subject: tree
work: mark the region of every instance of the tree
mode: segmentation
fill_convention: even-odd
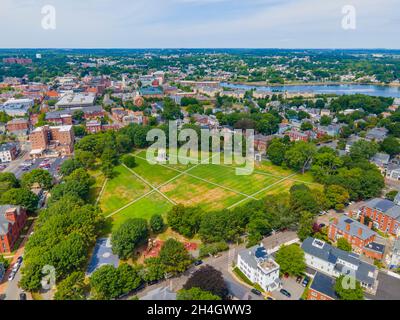
[[[323,126],[327,126],[331,124],[332,122],[332,118],[328,117],[330,116],[323,115],[322,117],[321,115],[320,121],[320,125]]]
[[[128,167],[128,168],[132,168],[135,167],[136,164],[135,157],[131,155],[124,155],[122,158],[122,163]]]
[[[353,160],[365,159],[369,159],[373,157],[378,151],[378,146],[375,142],[371,142],[366,140],[359,140],[355,142],[354,142],[350,149],[350,155]]]
[[[267,150],[267,155],[273,164],[281,166],[284,161],[285,159],[285,154],[287,149],[287,145],[286,145],[282,142],[278,140],[274,140],[269,146]]]
[[[95,299],[104,300],[108,300],[119,297],[121,294],[128,293],[135,289],[141,284],[142,280],[139,275],[138,270],[127,264],[123,264],[116,268],[111,265],[106,265],[102,266],[93,273],[90,278],[90,285],[92,289],[92,295]]]
[[[19,205],[26,208],[29,211],[34,212],[37,208],[39,199],[38,198],[34,193],[29,190],[22,188],[13,188],[3,193],[0,199],[0,203],[3,204]]]
[[[63,280],[57,285],[57,291],[54,297],[55,300],[86,300],[85,293],[85,286],[84,282],[85,276],[83,272],[74,272]]]
[[[67,176],[69,175],[75,170],[82,167],[82,164],[78,161],[75,159],[66,159],[68,160],[64,161],[60,168],[60,172],[63,176]],[[76,153],[79,151],[81,150],[77,150]]]
[[[350,276],[345,276],[343,275],[338,278],[337,278],[334,289],[340,300],[364,300],[364,294],[361,286],[359,282],[359,281]]]
[[[380,146],[380,150],[392,156],[393,156],[400,153],[400,143],[397,138],[393,137],[387,137],[381,142]]]
[[[10,189],[19,187],[19,182],[14,173],[7,172],[3,172],[1,173],[0,174],[0,197],[5,192]]]
[[[176,274],[177,273],[184,272],[192,262],[192,259],[183,244],[174,239],[169,238],[163,245],[160,251],[159,255],[160,261],[164,268],[165,272],[170,273]]]
[[[134,249],[139,245],[143,243],[147,240],[148,236],[148,229],[146,220],[138,218],[133,219],[128,219],[115,230],[112,234],[111,239],[112,249],[113,253],[118,255],[122,259],[126,259],[130,257],[134,254]]]
[[[385,195],[386,199],[391,200],[389,201],[394,201],[395,197],[397,196],[398,192],[397,190],[393,190],[391,191],[390,191]]]
[[[337,185],[330,185],[325,187],[325,195],[327,203],[327,207],[332,208],[336,210],[343,210],[345,206],[349,201],[350,197],[349,193],[344,187]]]
[[[313,158],[316,153],[316,148],[314,144],[309,143],[302,141],[298,141],[286,152],[285,157],[286,162],[289,167],[295,170],[300,170],[303,174],[311,162]]]
[[[283,245],[276,254],[276,262],[280,265],[280,269],[283,274],[288,274],[293,276],[300,275],[305,271],[306,267],[304,255],[303,251],[297,244],[293,244],[288,246]]]
[[[36,184],[41,188],[46,189],[44,190],[49,190],[52,186],[53,179],[51,175],[48,171],[41,169],[35,169],[30,172],[23,174],[23,175],[21,179],[21,186],[27,189],[31,189]]]
[[[151,217],[150,222],[150,227],[153,233],[159,233],[164,229],[165,225],[162,216],[158,214],[155,214]]]
[[[342,237],[337,240],[337,247],[342,250],[349,252],[353,251],[352,250],[352,246],[348,241],[348,240]]]
[[[198,232],[200,225],[200,218],[203,213],[201,209],[197,207],[185,207],[182,205],[177,205],[172,208],[167,214],[167,220],[170,227],[174,230],[186,237],[191,238]]]
[[[296,185],[291,187],[290,192],[290,202],[291,208],[295,213],[299,213],[303,211],[307,211],[313,214],[316,214],[322,210],[325,204],[325,200],[322,194],[318,190],[314,190],[311,192],[310,188],[304,184]]]
[[[101,170],[103,174],[106,178],[110,179],[114,177],[114,166],[111,162],[107,161],[108,162],[103,162],[101,166]]]
[[[222,299],[226,299],[229,293],[229,291],[221,272],[211,266],[207,265],[202,267],[198,270],[192,274],[183,287],[183,289],[188,290],[194,288],[198,288],[204,291],[207,291],[221,298]]]
[[[199,288],[194,287],[188,290],[182,289],[178,291],[177,296],[177,300],[193,300],[197,301],[204,300],[220,300],[222,299],[218,296],[213,294],[207,291],[205,291]]]
[[[83,150],[76,150],[75,154],[75,158],[78,163],[83,167],[87,169],[92,169],[96,161],[96,159],[95,155],[91,152]]]
[[[299,228],[297,232],[299,239],[302,241],[309,237],[313,234],[313,230],[314,216],[310,212],[304,211],[303,210],[300,217]]]
[[[311,122],[306,121],[302,123],[300,129],[301,131],[305,131],[312,130],[313,128],[313,126]]]

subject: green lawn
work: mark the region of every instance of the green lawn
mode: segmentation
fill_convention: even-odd
[[[118,226],[125,221],[130,218],[137,218],[150,219],[152,215],[157,214],[161,214],[163,215],[167,212],[172,208],[172,204],[158,193],[154,192],[139,200],[130,206],[121,211],[112,217],[113,221],[113,228]]]
[[[105,187],[104,193],[103,193],[99,203],[100,207],[105,215],[109,214],[129,203],[136,199],[147,192],[150,191],[150,187],[145,184],[134,176],[129,170],[122,166],[118,166],[115,168],[116,176],[113,178],[108,180]]]
[[[245,197],[260,192],[255,197],[259,199],[272,194],[288,191],[293,184],[305,182],[313,189],[322,189],[321,185],[314,183],[311,174],[307,173],[303,175],[299,174],[293,175],[293,171],[277,167],[266,161],[256,165],[254,172],[250,175],[236,175],[235,169],[238,165],[198,164],[167,164],[163,165],[159,164],[151,165],[145,160],[147,151],[141,151],[136,154],[136,165],[132,170],[146,181],[155,187],[160,187],[160,191],[173,202],[189,206],[199,206],[206,211],[224,209],[236,204],[241,205],[251,201]],[[106,216],[125,206],[131,203],[131,205],[111,216],[113,227],[117,226],[128,218],[138,217],[148,219],[155,213],[164,215],[172,208],[172,203],[155,191],[142,198],[139,198],[152,190],[150,186],[136,176],[129,170],[123,166],[119,166],[115,169],[117,176],[108,180],[99,203]],[[97,196],[105,179],[101,174],[97,174],[96,183],[93,189],[93,200]],[[186,174],[182,172],[191,168]]]

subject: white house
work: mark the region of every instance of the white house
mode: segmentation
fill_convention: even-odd
[[[237,266],[246,276],[250,281],[259,285],[260,285],[263,290],[270,292],[274,291],[280,287],[279,271],[280,267],[267,252],[267,251],[262,245],[258,245],[247,249],[244,249],[238,252],[237,262]]]
[[[303,241],[302,248],[305,254],[305,259],[307,266],[330,276],[337,277],[344,275],[348,275],[359,281],[362,287],[372,293],[376,292],[377,286],[377,280],[378,271],[376,267],[360,260],[359,255],[341,250],[328,244],[321,240],[312,238],[310,237]]]

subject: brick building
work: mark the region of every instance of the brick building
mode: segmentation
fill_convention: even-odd
[[[352,246],[355,251],[361,253],[364,247],[373,242],[376,238],[376,233],[371,230],[372,226],[372,221],[369,226],[364,225],[364,217],[361,217],[361,223],[347,216],[343,215],[339,219],[335,219],[329,226],[328,236],[330,240],[335,242],[342,237],[346,239]]]
[[[323,300],[321,301],[330,300],[335,300],[338,298],[336,294],[334,288],[336,280],[322,273],[317,272],[314,277],[308,291],[307,300]]]
[[[7,131],[9,132],[17,135],[22,134],[27,134],[29,129],[29,121],[26,119],[16,118],[7,122],[6,127]]]
[[[378,198],[374,198],[366,202],[365,206],[361,208],[361,215],[369,218],[372,220],[375,227],[376,228],[383,232],[398,237],[400,234],[400,206],[396,204],[392,201],[385,199]]]
[[[21,231],[26,223],[27,217],[26,210],[19,206],[5,205],[1,205],[0,208],[0,253],[7,253],[12,251],[13,247],[19,236]]]
[[[48,125],[41,127],[37,128],[31,133],[29,138],[31,142],[32,146],[31,156],[34,157],[40,156],[47,152],[53,153],[57,155],[69,155],[73,152],[74,140],[74,134],[73,129],[71,125],[59,126],[49,126]]]

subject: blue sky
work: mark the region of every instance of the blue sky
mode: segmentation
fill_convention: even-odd
[[[0,25],[2,32],[0,48],[24,47],[93,48],[151,48],[201,47],[304,48],[400,48],[399,34],[400,26],[400,0],[0,0]],[[41,26],[42,15],[41,10],[44,5],[53,5],[56,10],[56,30],[44,30]],[[345,30],[340,26],[343,16],[341,8],[346,5],[352,5],[356,10],[356,30]]]

